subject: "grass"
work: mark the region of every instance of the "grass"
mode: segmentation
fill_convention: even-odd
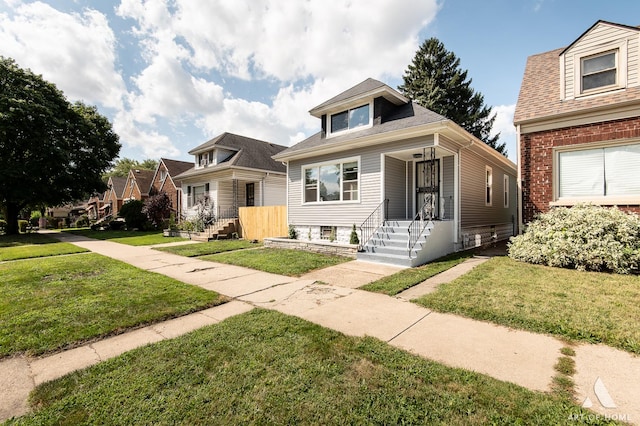
[[[328,255],[297,250],[266,248],[262,248],[254,250],[235,251],[200,257],[200,259],[236,265],[271,273],[289,276],[300,276],[309,271],[339,264],[352,260],[352,259],[345,257],[333,255]]]
[[[6,261],[22,259],[44,257],[85,252],[88,250],[72,245],[74,244],[60,242],[53,238],[42,234],[32,233],[27,234],[13,235],[0,235],[0,261]]]
[[[363,286],[359,289],[390,295],[393,296],[403,291],[462,262],[473,256],[472,252],[462,252],[443,257],[425,265],[419,267],[406,269],[399,272]]]
[[[217,240],[204,243],[192,244],[180,246],[164,247],[158,247],[157,250],[159,250],[187,257],[195,257],[220,253],[224,252],[250,248],[260,247],[262,245],[245,240]]]
[[[417,300],[418,304],[442,312],[449,312],[535,332],[555,334],[564,338],[605,344],[640,355],[640,277],[562,269],[517,262],[506,257],[495,257],[451,283],[441,285],[438,290]]]
[[[0,264],[0,358],[20,353],[35,355],[63,349],[95,338],[117,333],[129,328],[177,316],[219,304],[225,301],[216,293],[182,283],[161,275],[144,271],[129,265],[95,254],[36,259],[25,262],[9,262]]]
[[[156,231],[140,231],[108,230],[104,231],[85,229],[76,229],[74,230],[67,230],[63,231],[93,239],[106,240],[133,246],[139,246],[159,244],[181,241],[186,241],[186,238],[176,237],[164,237],[162,232]]]
[[[144,347],[38,387],[31,396],[30,403],[36,412],[8,423],[21,425],[44,424],[99,424],[107,420],[112,424],[436,424],[457,425],[516,424],[567,424],[569,416],[575,416],[575,423],[604,424],[605,420],[592,418],[587,411],[556,395],[535,392],[473,372],[446,367],[399,350],[373,338],[348,337],[297,318],[270,311],[257,309],[181,337]]]

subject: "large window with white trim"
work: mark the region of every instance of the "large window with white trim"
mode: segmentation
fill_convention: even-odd
[[[303,203],[359,201],[359,179],[360,175],[359,168],[359,159],[352,159],[313,165],[303,166],[304,185],[303,198]]]
[[[606,197],[640,197],[640,144],[625,145],[601,147],[586,149],[563,151],[558,152],[557,156],[558,172],[558,199],[584,199]]]

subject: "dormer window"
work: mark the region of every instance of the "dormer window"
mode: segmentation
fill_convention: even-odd
[[[582,93],[617,85],[617,80],[616,51],[611,51],[597,55],[581,58],[581,83]]]
[[[365,126],[367,126],[371,124],[370,104],[366,104],[334,114],[330,115],[330,132],[331,134],[359,128]]]

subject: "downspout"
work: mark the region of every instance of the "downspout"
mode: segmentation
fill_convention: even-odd
[[[518,229],[516,230],[516,234],[520,234],[524,230],[523,213],[523,204],[522,181],[522,172],[521,149],[521,128],[519,124],[516,127],[516,137],[517,173],[517,201],[516,205],[518,220]]]

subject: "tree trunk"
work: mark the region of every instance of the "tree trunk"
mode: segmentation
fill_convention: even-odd
[[[6,231],[5,231],[7,235],[15,235],[19,234],[18,219],[20,209],[18,205],[14,204],[15,203],[7,202],[5,208],[6,206],[6,219],[7,223],[6,227]]]

